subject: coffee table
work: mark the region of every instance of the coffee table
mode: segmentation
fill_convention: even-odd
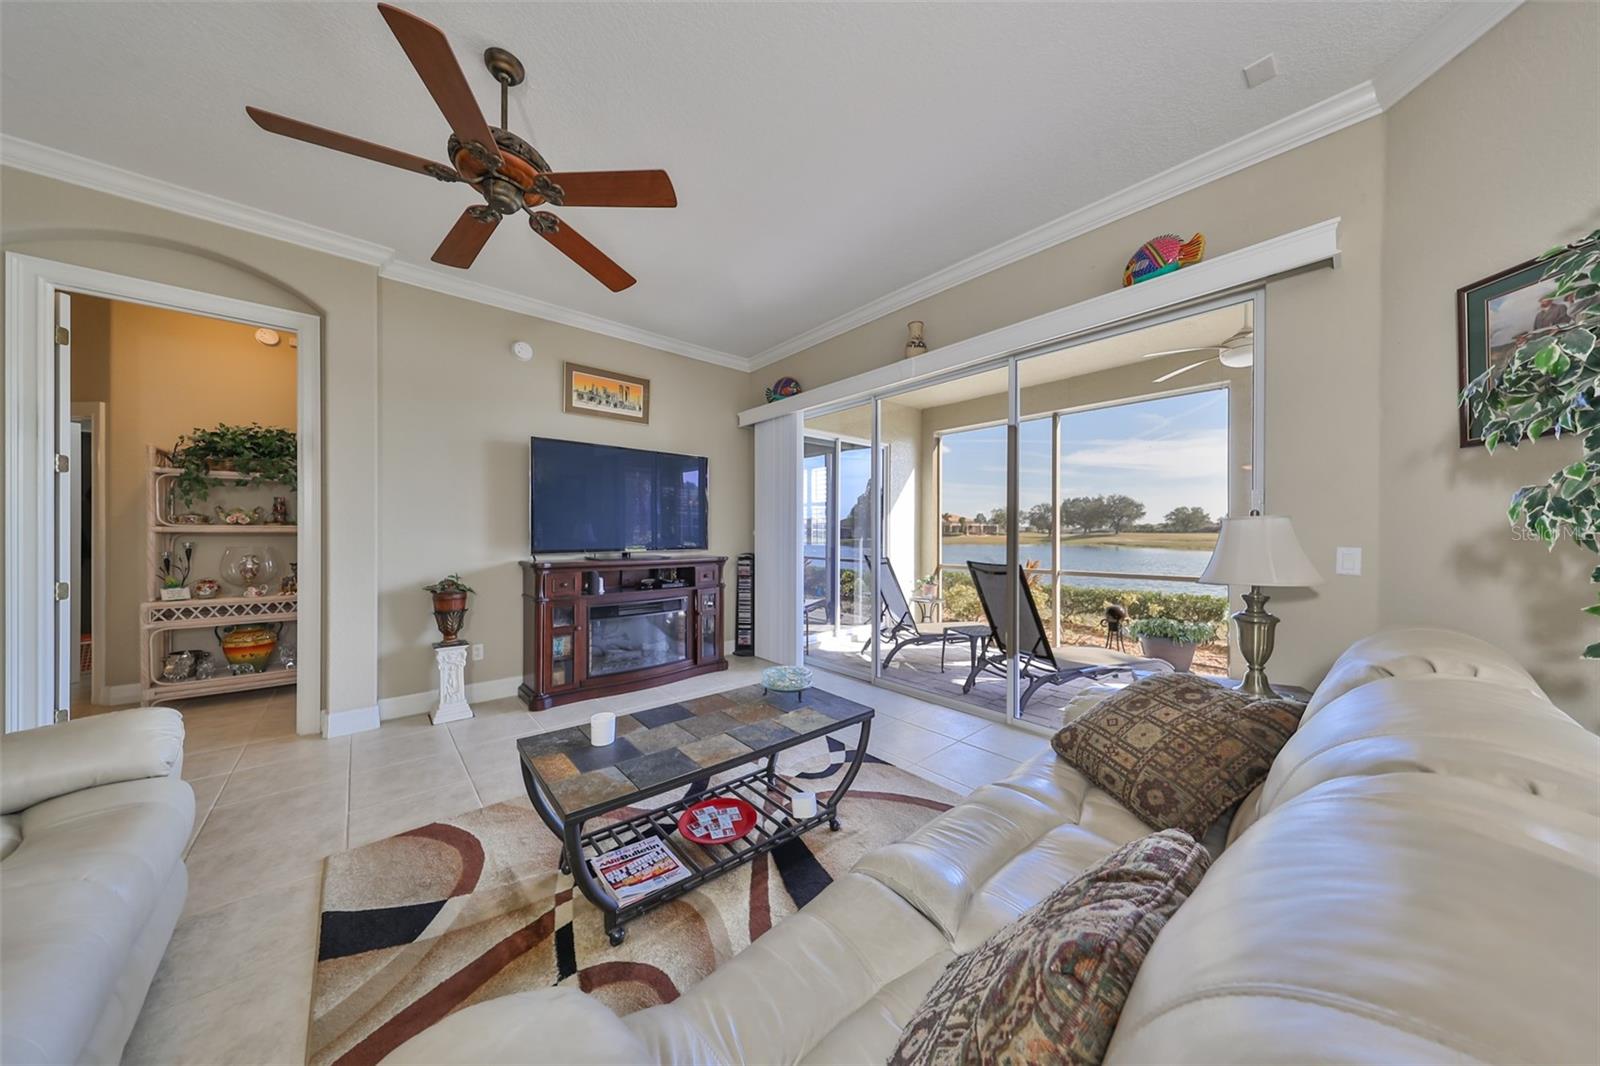
[[[606,746],[591,746],[587,723],[517,740],[522,776],[535,812],[562,844],[560,870],[571,874],[578,889],[604,913],[605,928],[613,946],[624,942],[627,922],[827,822],[832,831],[840,828],[839,805],[863,764],[874,710],[814,687],[803,691],[798,707],[785,698],[781,706],[764,698],[761,686],[753,686],[616,717],[616,741]],[[838,785],[810,818],[792,814],[793,795],[805,790],[775,771],[777,756],[787,749],[856,726],[861,729],[853,755]],[[590,868],[589,860],[648,837],[661,838],[690,875],[622,906]],[[757,823],[748,835],[724,844],[702,845],[675,840],[677,816],[693,802],[720,797],[739,797],[757,809]],[[654,797],[688,786],[686,794],[656,809],[624,812]]]

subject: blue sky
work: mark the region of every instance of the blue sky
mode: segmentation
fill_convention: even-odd
[[[1199,505],[1215,518],[1227,510],[1227,393],[1218,389],[1069,414],[1062,417],[1062,496],[1123,493],[1147,505],[1146,521],[1158,521],[1176,506]],[[944,435],[942,510],[972,516],[1005,503],[1005,426]],[[1021,509],[1049,500],[1050,444],[1049,418],[1023,422],[1019,444]]]

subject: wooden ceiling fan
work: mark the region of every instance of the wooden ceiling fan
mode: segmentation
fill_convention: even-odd
[[[245,111],[260,128],[273,133],[477,189],[485,202],[467,207],[431,257],[434,262],[463,269],[470,267],[503,217],[526,210],[532,230],[615,293],[633,285],[637,280],[573,229],[570,224],[540,206],[601,207],[675,207],[677,202],[670,178],[664,170],[556,172],[529,143],[506,129],[508,89],[524,81],[524,65],[510,52],[493,46],[484,52],[484,63],[501,87],[501,126],[489,127],[445,35],[438,27],[392,5],[380,3],[377,7],[450,126],[447,165],[250,106]]]

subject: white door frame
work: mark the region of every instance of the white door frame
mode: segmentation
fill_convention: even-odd
[[[320,731],[323,682],[322,640],[321,401],[321,320],[318,316],[8,251],[5,256],[5,468],[6,472],[4,653],[5,731],[24,729],[52,722],[54,650],[54,543],[46,534],[54,496],[52,393],[54,302],[58,290],[96,296],[297,333],[298,508],[298,641],[300,682],[296,698],[296,728],[301,734]]]
[[[87,423],[91,436],[89,468],[92,511],[81,519],[90,531],[91,553],[89,571],[89,585],[92,591],[87,605],[79,602],[79,611],[88,608],[91,632],[90,698],[94,703],[103,705],[113,702],[107,690],[105,677],[106,593],[107,498],[106,493],[106,404],[102,400],[71,403],[71,416],[74,422]],[[75,596],[82,583],[74,587]]]

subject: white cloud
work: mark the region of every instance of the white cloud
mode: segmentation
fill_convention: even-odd
[[[1186,434],[1180,440],[1136,439],[1088,441],[1063,454],[1062,464],[1068,478],[1073,470],[1106,470],[1149,475],[1164,481],[1214,480],[1225,475],[1228,459],[1228,443],[1226,430],[1218,429]]]

